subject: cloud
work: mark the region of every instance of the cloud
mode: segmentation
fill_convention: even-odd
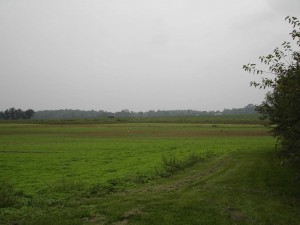
[[[130,0],[126,1],[120,0],[101,1],[95,0],[84,1],[78,0],[71,1],[57,0],[50,1],[30,0],[28,1],[0,1],[0,27],[4,28],[0,45],[0,72],[2,81],[0,85],[0,95],[11,96],[2,100],[1,105],[4,109],[12,106],[37,109],[62,108],[101,108],[107,110],[119,110],[123,108],[134,110],[185,108],[202,109],[218,109],[234,107],[241,107],[246,104],[259,102],[263,94],[255,94],[248,84],[252,77],[243,74],[241,66],[249,61],[271,51],[285,39],[281,34],[288,34],[289,28],[284,20],[285,16],[299,9],[299,0],[292,1],[266,0],[230,0],[226,1],[218,0],[207,1],[185,0]],[[25,100],[21,100],[14,90],[22,91]],[[223,98],[227,93],[227,99]]]
[[[300,1],[298,0],[267,0],[267,3],[272,9],[281,14],[283,14],[287,16],[289,15],[299,17],[300,7]]]

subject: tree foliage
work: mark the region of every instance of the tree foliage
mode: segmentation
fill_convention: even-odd
[[[268,69],[266,70],[257,69],[256,64],[248,64],[243,66],[243,70],[257,74],[268,74],[268,76],[263,76],[260,83],[253,81],[250,86],[261,88],[270,88],[271,90],[266,94],[265,99],[256,109],[262,114],[262,119],[267,120],[269,125],[272,129],[274,136],[276,136],[282,145],[283,149],[287,152],[291,159],[296,160],[299,164],[300,160],[300,53],[299,49],[300,45],[300,23],[297,18],[288,16],[286,19],[293,28],[291,33],[292,43],[284,41],[280,48],[275,48],[272,54],[259,57],[261,63],[266,65]]]
[[[0,113],[0,119],[5,120],[11,120],[24,119],[28,119],[32,118],[33,114],[35,113],[34,110],[30,109],[24,111],[20,109],[11,108],[1,112]]]
[[[209,111],[187,110],[151,110],[143,112],[136,112],[125,109],[118,112],[111,112],[100,110],[99,111],[91,110],[86,111],[82,110],[73,110],[69,109],[57,110],[48,110],[38,111],[34,113],[33,119],[41,119],[39,120],[48,119],[80,119],[103,118],[120,118],[133,117],[137,118],[154,117],[180,117],[203,116],[226,115],[249,115],[258,114],[255,110],[255,106],[253,104],[249,104],[242,108],[225,109],[222,111]]]

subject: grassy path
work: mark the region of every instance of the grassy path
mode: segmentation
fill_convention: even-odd
[[[209,162],[201,164],[170,179],[149,187],[143,188],[136,192],[115,196],[110,200],[106,202],[103,208],[107,214],[113,210],[110,205],[120,205],[120,211],[114,215],[114,219],[121,218],[116,224],[220,224],[293,224],[298,225],[300,220],[300,205],[299,184],[293,178],[294,173],[288,169],[278,165],[278,162],[274,153],[266,150],[267,151],[255,152],[232,153]]]
[[[12,224],[15,220],[17,224],[53,224],[53,220],[57,224],[113,224],[117,225],[132,224],[140,225],[147,224],[155,225],[180,224],[206,224],[253,224],[300,225],[300,183],[295,178],[297,173],[290,168],[280,166],[280,161],[273,149],[263,149],[258,151],[233,152],[207,160],[184,170],[169,178],[155,180],[137,187],[100,197],[93,196],[89,198],[78,196],[63,203],[51,206],[43,206],[35,205],[2,213],[4,224]]]

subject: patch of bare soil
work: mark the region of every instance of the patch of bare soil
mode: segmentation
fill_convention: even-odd
[[[113,225],[124,225],[128,224],[128,220],[121,220],[123,221],[118,221],[112,224]]]
[[[88,222],[92,224],[103,225],[107,223],[107,222],[104,216],[100,215],[94,215],[96,216],[92,216],[92,217],[87,219]]]
[[[131,210],[126,212],[122,215],[122,219],[126,219],[136,215],[139,214],[143,213],[142,212],[142,208],[133,208],[135,209],[131,209]]]
[[[138,207],[140,208],[134,208],[126,212],[121,216],[121,220],[114,223],[112,224],[115,225],[124,225],[128,224],[128,219],[134,216],[142,213],[142,208]]]
[[[243,221],[247,219],[246,215],[244,215],[241,211],[240,213],[237,209],[233,208],[227,208],[226,211],[228,214],[231,220],[235,222],[239,222]]]

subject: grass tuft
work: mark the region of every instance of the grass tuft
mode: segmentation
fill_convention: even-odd
[[[111,179],[103,183],[98,183],[93,185],[89,188],[88,193],[87,195],[90,197],[94,196],[101,197],[115,192],[124,190],[126,186],[126,181],[122,179]]]
[[[194,153],[191,153],[187,158],[183,160],[179,160],[174,156],[169,157],[169,158],[164,155],[162,157],[162,169],[155,168],[156,171],[155,172],[156,175],[163,178],[167,178],[171,176],[181,170],[183,170],[186,168],[191,167],[207,158],[211,158],[213,156],[210,154],[206,156],[202,156],[198,154]]]
[[[19,202],[18,199],[18,194],[15,190],[13,186],[8,182],[4,180],[0,180],[0,208],[10,207],[15,205]]]
[[[82,190],[83,186],[83,184],[74,180],[75,179],[71,179],[64,177],[62,177],[62,178],[58,180],[50,185],[49,185],[52,190],[56,192],[60,192],[65,193],[74,191],[78,191]]]

